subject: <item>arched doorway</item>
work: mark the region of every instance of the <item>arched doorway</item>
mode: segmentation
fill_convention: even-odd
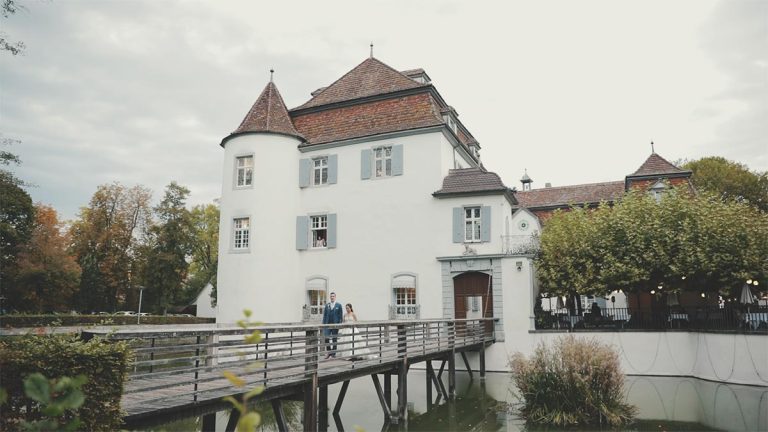
[[[454,309],[456,319],[475,318],[479,318],[483,317],[488,318],[493,317],[492,279],[490,275],[479,272],[467,272],[459,275],[454,278]],[[486,331],[491,331],[493,327],[493,323],[489,322],[486,325]]]

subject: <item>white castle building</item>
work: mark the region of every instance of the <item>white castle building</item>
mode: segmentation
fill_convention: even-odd
[[[527,256],[509,254],[530,235],[512,235],[510,221],[516,202],[513,191],[503,184],[499,176],[482,168],[479,155],[480,145],[459,119],[456,110],[447,104],[423,70],[396,71],[372,56],[330,85],[313,92],[310,101],[288,111],[274,83],[269,82],[237,129],[220,142],[225,151],[221,211],[217,322],[232,322],[241,318],[243,309],[249,307],[262,322],[319,321],[329,293],[336,292],[341,303],[352,303],[359,319],[366,320],[488,316],[501,318],[496,334],[503,339],[505,321],[519,320],[527,331],[530,324],[529,312],[512,317],[505,313],[509,303],[531,298],[533,279],[531,261]]]
[[[534,330],[534,304],[538,295],[531,253],[543,221],[556,208],[616,199],[635,182],[655,188],[661,179],[681,180],[685,173],[654,154],[624,181],[531,190],[528,176],[523,177],[523,190],[517,194],[480,163],[480,146],[422,69],[398,71],[371,57],[331,84],[313,92],[310,101],[288,111],[274,83],[270,81],[236,130],[220,142],[224,150],[219,253],[217,323],[231,323],[243,317],[243,309],[252,309],[255,319],[266,323],[320,321],[323,306],[332,290],[342,303],[352,303],[360,320],[495,317],[496,342],[485,351],[488,370],[505,370],[510,352],[530,353],[537,343],[559,337],[559,332]],[[750,384],[768,375],[765,344],[768,339],[734,334],[703,335],[696,332],[628,332],[587,333],[619,349],[626,373],[645,375],[684,375]],[[718,371],[726,367],[732,372],[725,380]],[[754,361],[752,352],[763,356]]]

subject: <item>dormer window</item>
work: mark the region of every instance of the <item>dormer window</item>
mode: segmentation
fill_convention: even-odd
[[[652,186],[649,190],[649,192],[656,202],[660,202],[664,193],[668,187],[664,182],[660,180]]]

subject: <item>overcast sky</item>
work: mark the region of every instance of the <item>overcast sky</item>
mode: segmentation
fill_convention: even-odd
[[[311,91],[329,84],[365,59],[372,41],[376,58],[399,70],[424,67],[441,93],[482,146],[482,161],[511,187],[516,187],[526,167],[536,187],[621,180],[648,157],[652,139],[658,153],[671,161],[717,155],[745,163],[754,170],[768,170],[768,0],[623,1],[241,1],[119,1],[19,0],[26,9],[0,22],[9,39],[22,41],[28,46],[23,56],[0,53],[0,130],[5,138],[22,140],[10,149],[24,159],[16,174],[37,186],[29,190],[34,200],[53,205],[66,218],[74,218],[100,184],[116,181],[149,186],[158,200],[165,185],[174,180],[192,189],[190,204],[211,202],[220,195],[223,151],[219,140],[236,128],[269,79],[269,69],[275,67],[275,81],[289,108],[305,103]]]

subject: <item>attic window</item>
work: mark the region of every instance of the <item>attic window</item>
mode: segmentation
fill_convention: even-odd
[[[664,193],[668,187],[663,181],[659,181],[653,185],[649,190],[649,192],[657,202],[660,202]]]

